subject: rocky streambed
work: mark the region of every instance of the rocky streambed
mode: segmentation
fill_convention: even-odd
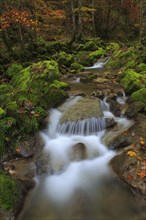
[[[145,197],[146,191],[145,187],[146,175],[145,171],[146,165],[145,151],[146,147],[146,136],[145,132],[146,128],[146,109],[140,104],[138,102],[134,103],[129,99],[121,104],[118,98],[123,98],[123,89],[116,80],[118,75],[118,71],[107,70],[101,71],[88,71],[88,75],[86,72],[80,73],[79,77],[84,78],[81,83],[70,83],[70,88],[69,95],[79,96],[83,96],[90,100],[97,99],[97,100],[106,98],[106,102],[109,106],[110,110],[116,117],[123,116],[132,121],[131,126],[120,129],[118,123],[110,123],[104,136],[102,142],[110,149],[114,149],[117,155],[113,157],[109,164],[117,181],[120,180],[119,184],[133,192],[135,204],[138,204],[138,212],[136,212],[135,219],[140,220],[138,219],[145,220]],[[43,147],[43,143],[37,137],[33,137],[33,142],[32,137],[28,137],[25,143],[21,143],[22,145],[21,149],[16,156],[17,157],[3,163],[3,169],[15,178],[17,178],[22,184],[25,189],[24,197],[26,195],[26,191],[35,186],[35,184],[33,179],[36,175],[49,174],[56,171],[56,164],[54,169],[51,164],[49,166],[49,154],[45,158],[41,152]],[[87,151],[86,147],[83,143],[79,143],[73,147],[70,158],[75,161],[87,159]],[[10,215],[4,214],[4,219],[14,219],[20,210],[20,206],[17,206]],[[86,200],[81,198],[80,193],[78,195],[80,203]],[[70,82],[70,79],[62,79],[66,82]],[[90,78],[85,76],[93,75],[95,76]],[[67,119],[62,118],[62,122]],[[98,114],[102,115],[100,110]],[[90,107],[94,110],[93,106]],[[66,112],[70,115],[71,113]],[[23,199],[21,194],[22,201]]]

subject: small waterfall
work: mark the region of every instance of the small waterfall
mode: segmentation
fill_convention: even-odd
[[[104,130],[106,126],[105,127],[105,122],[104,118],[96,118],[92,117],[94,118],[85,119],[80,121],[74,122],[70,122],[70,121],[64,124],[58,124],[57,131],[57,132],[61,134],[76,135],[76,134],[81,135],[89,135],[96,134],[100,131]]]
[[[59,122],[61,116],[67,108],[69,108],[81,98],[79,97],[68,99],[66,103],[57,109],[50,110],[49,119],[49,123],[47,131],[41,133],[41,136],[44,143],[44,148],[42,153],[45,160],[49,160],[47,165],[44,161],[40,161],[41,166],[48,166],[48,170],[52,169],[44,174],[37,177],[37,182],[36,186],[33,190],[29,203],[28,200],[24,211],[18,220],[36,220],[59,219],[66,220],[70,219],[74,220],[81,219],[79,220],[90,219],[119,219],[119,212],[117,212],[116,218],[113,218],[116,210],[120,207],[121,213],[128,209],[129,202],[125,204],[127,200],[124,198],[121,204],[121,194],[116,195],[116,198],[119,198],[120,202],[118,207],[117,200],[113,200],[113,196],[115,193],[115,187],[113,190],[113,182],[109,186],[109,182],[104,182],[109,179],[113,181],[112,177],[110,168],[108,164],[111,159],[115,156],[115,152],[107,148],[102,142],[102,138],[106,134],[104,118],[108,115],[110,117],[114,117],[119,124],[123,127],[130,126],[127,119],[115,117],[109,110],[109,105],[106,101],[106,97],[101,103],[104,114],[103,118],[91,118],[76,122],[77,123],[70,122],[61,125]],[[84,145],[86,156],[84,159],[79,160],[71,159],[75,149],[80,151],[81,149],[79,145],[80,143]],[[111,197],[108,203],[107,201],[107,197]],[[125,213],[125,219],[129,219]],[[85,205],[81,206],[85,200]],[[86,214],[86,209],[88,212],[88,217]],[[114,207],[110,206],[114,203]]]
[[[84,69],[99,69],[104,67],[109,60],[109,57],[107,57],[102,59],[101,59],[96,62],[93,66],[88,67],[84,67]]]
[[[127,98],[124,91],[121,91],[121,94],[118,96],[117,96],[116,100],[119,104],[124,105],[126,102]]]

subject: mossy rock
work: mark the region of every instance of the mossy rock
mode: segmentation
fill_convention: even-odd
[[[12,66],[11,64],[7,70],[7,72],[8,76],[13,77],[24,68],[22,66],[21,64],[13,63]]]
[[[141,88],[141,89],[136,91],[133,93],[132,93],[131,97],[133,101],[139,101],[145,104],[146,106],[146,88]]]
[[[107,67],[118,68],[125,66],[127,62],[128,63],[130,61],[136,60],[137,58],[137,53],[135,49],[133,48],[124,48],[122,49],[122,48],[120,49],[115,51],[112,56],[111,58],[106,65]]]
[[[124,87],[125,91],[129,93],[133,93],[133,92],[138,90],[146,85],[146,81],[144,77],[140,74],[137,73],[132,70],[128,70],[125,76],[121,81],[122,86]]]
[[[47,60],[49,61],[44,61],[33,64],[30,66],[26,68],[21,71],[13,78],[12,82],[14,86],[23,90],[32,89],[32,90],[34,89],[43,92],[48,85],[52,83],[55,79],[59,79],[60,75],[59,69],[58,68],[58,64],[53,60]]]
[[[106,51],[104,49],[100,48],[99,49],[95,51],[90,53],[89,56],[89,60],[93,63],[97,61],[97,59],[98,59],[106,55]]]
[[[93,51],[98,50],[98,47],[95,42],[91,41],[89,41],[86,43],[85,44],[83,48],[84,51]]]
[[[68,90],[70,88],[68,84],[67,83],[56,80],[53,80],[55,81],[51,84],[49,88],[55,88],[59,89]]]
[[[128,61],[125,65],[125,67],[129,69],[130,68],[135,68],[136,64],[135,60],[132,60]]]
[[[58,55],[58,63],[61,65],[63,65],[67,67],[71,67],[70,66],[74,60],[74,58],[72,54],[68,54],[65,52],[60,52]]]
[[[120,45],[119,44],[114,42],[111,42],[107,45],[106,50],[106,51],[112,53],[120,49]]]
[[[60,89],[54,88],[49,88],[48,91],[45,92],[43,98],[45,101],[45,102],[49,109],[49,107],[55,107],[62,103],[68,98],[68,94],[64,91]]]
[[[77,62],[83,66],[92,66],[93,64],[93,60],[89,59],[89,54],[92,52],[86,51],[82,51],[78,52],[78,54],[76,56],[76,62]]]
[[[144,63],[140,63],[137,67],[137,69],[136,67],[137,72],[144,73],[146,73],[146,64]]]
[[[0,196],[1,194],[0,199],[0,208],[4,211],[9,211],[13,210],[13,209],[17,202],[20,192],[20,184],[13,178],[5,174],[1,171],[0,172]]]
[[[75,62],[71,64],[71,72],[76,72],[74,73],[80,72],[84,70],[84,66],[76,62]]]

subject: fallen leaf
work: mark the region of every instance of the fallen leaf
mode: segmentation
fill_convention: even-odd
[[[142,180],[145,176],[146,178],[146,170],[141,170],[137,172],[137,174]]]
[[[15,171],[10,169],[8,172],[12,175],[17,171]]]
[[[127,155],[132,156],[130,157],[136,156],[136,153],[133,151],[129,151],[128,150]]]
[[[133,176],[129,175],[128,175],[127,179],[130,181],[133,180]]]

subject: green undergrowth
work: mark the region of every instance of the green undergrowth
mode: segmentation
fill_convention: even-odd
[[[6,210],[11,211],[14,207],[14,205],[17,201],[18,195],[20,192],[20,187],[18,183],[15,179],[10,176],[5,174],[1,171],[0,172],[0,207],[2,210]]]

